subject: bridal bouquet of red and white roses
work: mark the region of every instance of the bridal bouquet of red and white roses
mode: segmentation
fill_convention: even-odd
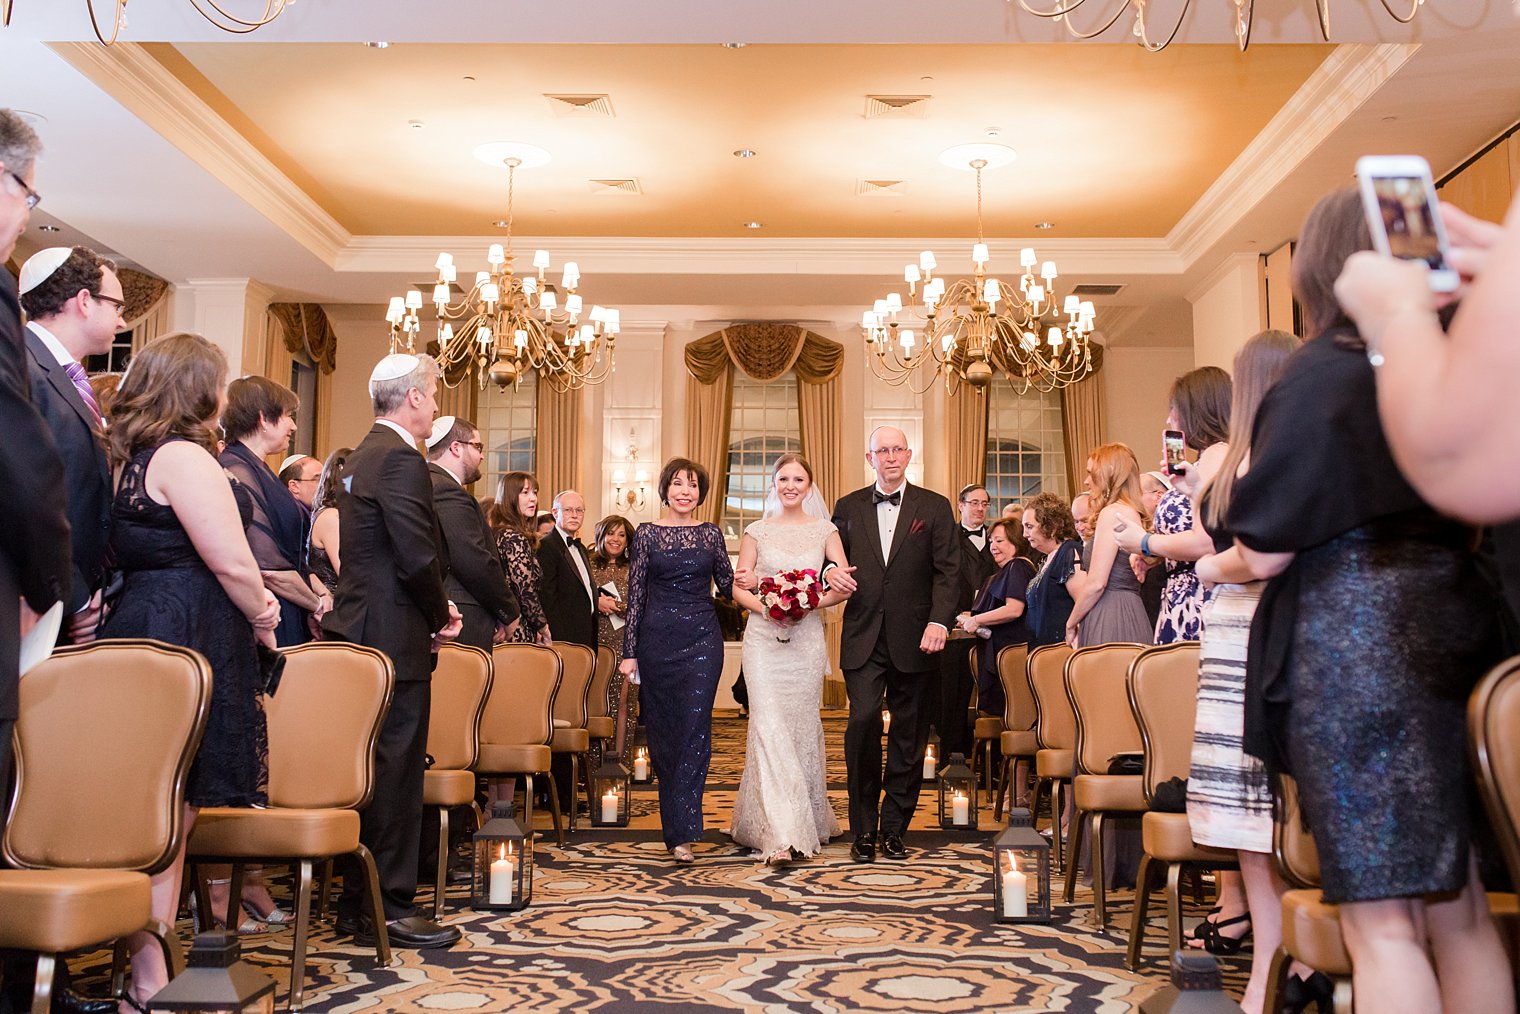
[[[780,572],[773,576],[760,579],[757,589],[757,595],[771,620],[780,624],[795,624],[805,618],[807,612],[818,607],[823,594],[822,586],[816,571],[812,569],[794,569]],[[778,637],[778,641],[786,642],[789,638]]]

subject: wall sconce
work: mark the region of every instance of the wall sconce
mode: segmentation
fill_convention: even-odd
[[[612,476],[613,502],[616,510],[642,511],[646,505],[649,480],[649,474],[647,470],[637,467],[638,457],[637,443],[634,431],[631,428],[629,442],[624,459],[628,467],[615,469]]]

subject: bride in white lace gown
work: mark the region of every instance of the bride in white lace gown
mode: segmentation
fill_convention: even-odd
[[[753,590],[760,579],[790,569],[822,570],[826,558],[849,571],[841,543],[821,496],[813,489],[810,466],[799,455],[785,454],[776,462],[766,517],[748,527],[741,543],[734,598],[751,611],[742,648],[743,668],[749,695],[749,718],[746,760],[735,806],[731,834],[736,842],[760,851],[769,863],[782,863],[798,856],[812,856],[840,830],[827,796],[823,731],[820,714],[822,685],[829,666],[821,609],[847,597],[835,590],[825,594],[819,606],[794,625],[771,621]]]

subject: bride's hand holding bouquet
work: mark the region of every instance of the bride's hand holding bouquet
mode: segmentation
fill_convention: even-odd
[[[773,576],[760,579],[755,593],[762,608],[761,613],[774,623],[787,630],[804,619],[808,612],[818,608],[825,592],[815,569],[794,569],[780,572]],[[790,636],[777,633],[777,642],[789,643]]]

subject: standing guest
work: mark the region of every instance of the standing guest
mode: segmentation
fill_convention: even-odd
[[[657,486],[665,509],[660,520],[642,525],[634,535],[630,562],[627,622],[624,632],[624,657],[619,667],[625,678],[640,684],[651,757],[657,777],[663,839],[676,862],[692,862],[692,846],[703,834],[702,796],[711,757],[711,713],[724,661],[723,643],[711,594],[714,583],[725,596],[733,590],[733,572],[722,533],[715,524],[697,521],[693,515],[709,493],[708,472],[697,462],[677,457],[664,464]]]
[[[553,513],[547,512],[536,514],[535,525],[537,535],[540,540],[547,536],[553,529],[555,525],[555,519]]]
[[[435,422],[426,444],[435,509],[447,549],[448,565],[445,588],[462,617],[462,629],[457,641],[490,652],[494,644],[504,642],[519,623],[519,607],[507,584],[489,526],[476,500],[465,487],[479,480],[484,448],[473,422],[444,415]]]
[[[1017,519],[1021,517],[1023,509],[1019,503],[1015,502],[1010,502],[1003,507],[1001,514],[1002,518],[1012,518]]]
[[[637,687],[626,680],[618,666],[622,660],[623,636],[622,629],[627,612],[628,593],[629,551],[635,529],[632,523],[620,515],[609,515],[596,524],[591,559],[593,579],[597,588],[603,590],[611,586],[617,595],[601,595],[598,600],[597,633],[598,644],[611,650],[614,656],[614,669],[608,685],[608,711],[616,720],[615,754],[626,758],[625,747],[633,738],[637,722]]]
[[[26,344],[32,403],[47,422],[64,463],[74,571],[63,640],[78,642],[93,639],[101,612],[101,585],[111,512],[110,478],[102,436],[102,415],[82,364],[84,358],[108,351],[116,333],[121,327],[122,289],[113,264],[86,247],[54,247],[31,256],[21,270],[20,302],[28,317]]]
[[[1159,625],[1167,576],[1164,567],[1150,566],[1145,557],[1130,553],[1128,561],[1141,585],[1141,594],[1147,615],[1153,627]],[[1148,471],[1141,474],[1140,479],[1142,507],[1147,516],[1155,518],[1157,507],[1162,498],[1172,490],[1171,482],[1161,471]]]
[[[1086,491],[1078,493],[1073,499],[1070,506],[1070,511],[1079,538],[1084,544],[1084,548],[1092,540],[1094,533],[1092,518],[1091,494]]]
[[[323,464],[313,501],[313,513],[307,550],[307,565],[311,574],[318,579],[331,595],[336,596],[341,559],[339,514],[337,508],[337,500],[343,465],[353,449],[345,447],[332,452]]]
[[[186,786],[185,841],[200,806],[250,807],[267,804],[267,747],[262,678],[255,640],[273,648],[280,603],[265,584],[244,532],[251,519],[251,503],[213,458],[214,430],[225,399],[226,361],[222,351],[197,334],[176,333],[154,340],[135,355],[119,393],[109,437],[110,459],[117,473],[110,552],[124,579],[118,602],[101,630],[109,638],[151,638],[193,649],[207,658],[214,675],[209,719]],[[133,999],[145,1002],[169,981],[161,952],[147,933],[132,937]],[[152,880],[152,915],[172,926],[178,906],[184,851]]]
[[[1492,607],[1469,552],[1471,531],[1433,510],[1399,473],[1379,422],[1374,371],[1367,348],[1334,297],[1333,286],[1348,257],[1371,246],[1359,194],[1349,187],[1322,198],[1304,224],[1293,262],[1293,290],[1313,334],[1262,401],[1252,436],[1250,470],[1235,481],[1227,522],[1251,577],[1269,579],[1252,624],[1247,674],[1246,749],[1297,778],[1303,812],[1315,832],[1325,901],[1338,905],[1359,1009],[1381,1011],[1514,1011],[1510,969],[1473,860],[1465,708],[1469,694],[1490,658],[1488,631]]]
[[[1095,516],[1092,547],[1067,625],[1067,639],[1074,647],[1115,642],[1150,643],[1153,629],[1144,609],[1139,584],[1116,540],[1115,529],[1120,523],[1144,528],[1146,521],[1141,499],[1138,464],[1130,447],[1121,443],[1110,443],[1094,449],[1087,462],[1087,483]]]
[[[515,471],[503,474],[498,481],[496,502],[488,515],[496,542],[496,547],[510,590],[517,601],[520,613],[520,625],[507,639],[512,642],[549,645],[552,635],[539,598],[538,587],[541,570],[536,548],[539,539],[535,523],[538,489],[536,480],[529,472]]]
[[[559,640],[584,645],[595,650],[599,595],[592,577],[590,556],[579,536],[585,518],[585,501],[577,491],[567,490],[555,495],[553,502],[554,527],[541,537],[537,551],[541,572],[539,583],[539,599],[549,624]]]
[[[902,836],[912,820],[921,783],[921,761],[927,741],[934,672],[955,614],[959,560],[955,520],[945,497],[905,481],[912,451],[902,430],[883,425],[870,433],[866,457],[876,474],[875,484],[840,497],[832,517],[856,574],[825,573],[832,587],[851,595],[844,614],[841,659],[850,706],[845,742],[853,860],[872,863],[879,839],[883,856],[901,861],[907,854]],[[888,736],[884,769],[882,762],[882,701],[894,717]]]
[[[103,429],[109,426],[112,406],[123,376],[122,372],[98,372],[89,376],[89,384],[102,415],[102,425]]]
[[[322,474],[323,464],[321,460],[308,455],[297,454],[288,456],[282,463],[278,473],[280,480],[284,483],[294,499],[310,514],[313,509],[316,490]]]
[[[1045,558],[1026,590],[1027,625],[1030,633],[1031,648],[1065,641],[1067,621],[1075,602],[1067,585],[1078,563],[1081,547],[1070,507],[1058,494],[1044,492],[1031,499],[1025,508],[1022,523],[1025,536],[1030,545]]]
[[[996,657],[1004,647],[1029,642],[1029,628],[1027,624],[1027,590],[1035,574],[1033,562],[1018,553],[1020,540],[1013,539],[1014,520],[1001,519],[989,527],[988,541],[993,558],[999,569],[985,580],[970,609],[958,615],[957,622],[963,631],[975,635],[986,628],[991,636],[981,640],[980,662],[977,674],[978,711],[1001,719],[1005,709],[1005,698]]]
[[[361,815],[360,840],[374,856],[391,945],[413,948],[448,947],[460,938],[459,928],[442,926],[418,914],[415,903],[431,678],[438,646],[457,637],[462,618],[449,602],[443,585],[447,564],[427,467],[415,443],[431,434],[439,367],[430,355],[391,354],[377,363],[369,382],[376,423],[347,460],[339,496],[344,581],[324,625],[331,638],[383,650],[393,663],[396,682],[375,750],[373,799]],[[356,864],[348,872],[339,906],[338,932],[366,944],[375,930],[360,914],[365,885]]]
[[[990,498],[985,486],[970,484],[961,489],[957,502],[960,523],[956,531],[959,554],[957,616],[972,609],[980,590],[999,568],[990,546],[986,521]],[[953,753],[970,754],[973,743],[968,717],[975,674],[971,671],[970,656],[975,641],[963,639],[948,641],[939,658],[940,701],[937,716],[934,720],[941,740],[940,758],[947,760]]]

